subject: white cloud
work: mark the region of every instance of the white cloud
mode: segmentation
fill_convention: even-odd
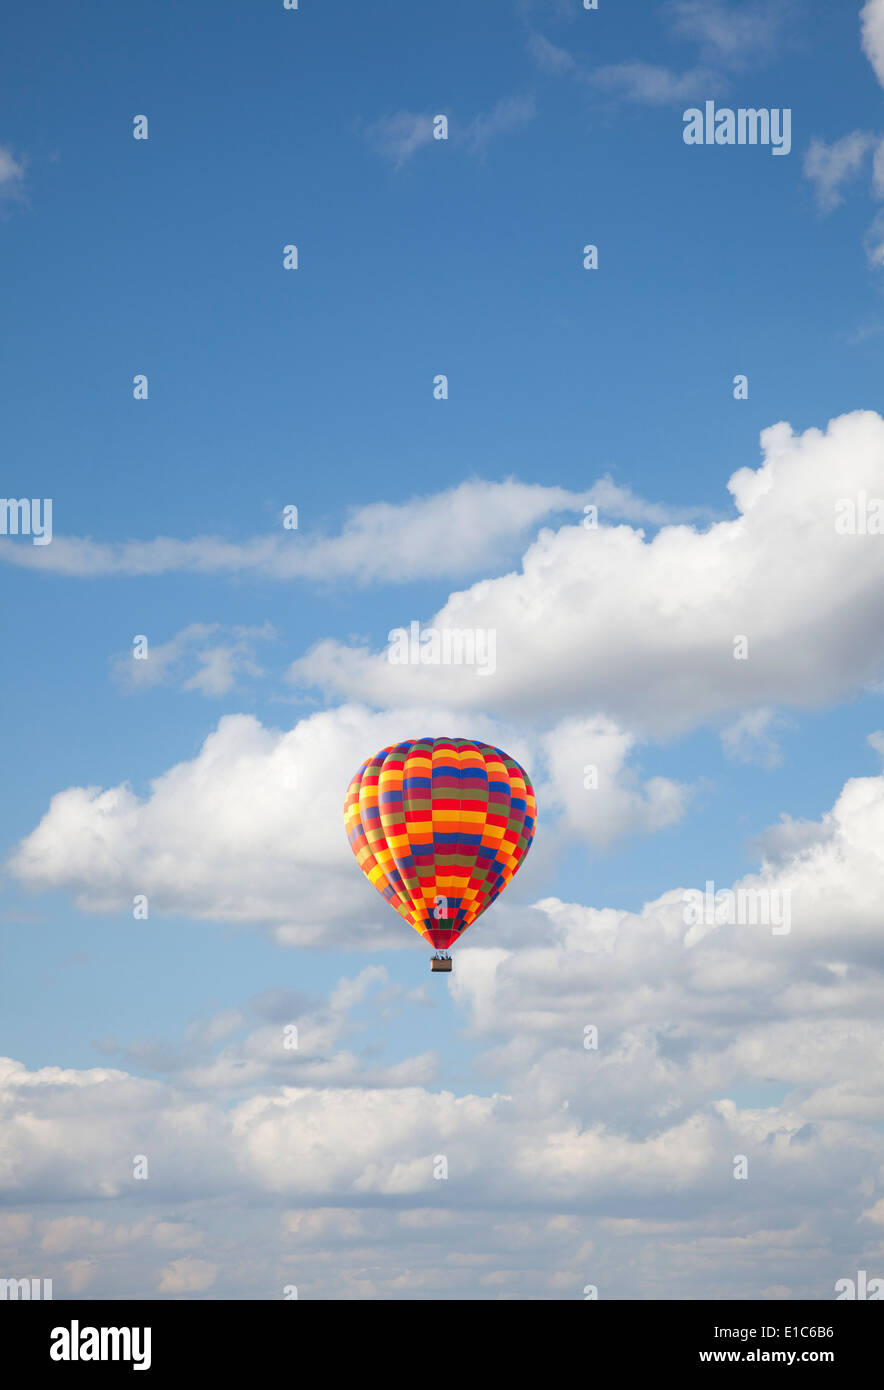
[[[830,211],[842,203],[843,199],[841,189],[844,184],[857,176],[868,152],[874,143],[874,137],[867,132],[853,131],[829,145],[819,138],[813,139],[805,155],[803,169],[805,176],[815,185],[817,201],[821,210]]]
[[[220,623],[193,623],[183,629],[166,643],[148,643],[147,656],[136,660],[131,651],[114,662],[115,675],[122,684],[133,690],[176,684],[184,691],[196,691],[208,697],[218,697],[229,692],[242,674],[258,677],[263,673],[255,661],[254,652],[256,642],[274,639],[275,632],[271,624],[266,623],[261,627],[240,627],[226,628]]]
[[[820,822],[803,819],[797,821],[785,812],[775,825],[767,828],[762,834],[756,837],[753,843],[753,852],[771,866],[782,865],[806,851],[812,850],[833,836],[836,826],[830,821]]]
[[[649,833],[681,817],[688,790],[670,779],[653,778],[643,785],[627,761],[635,741],[604,719],[532,738],[475,713],[465,715],[431,706],[394,709],[379,714],[351,705],[309,715],[286,732],[268,729],[250,715],[224,716],[195,758],[172,767],[151,783],[149,795],[141,799],[126,783],[111,788],[71,787],[55,795],[40,823],[10,857],[10,871],[30,889],[70,891],[82,911],[130,912],[135,895],[146,894],[152,914],[181,913],[198,919],[259,924],[273,929],[280,944],[372,948],[412,945],[417,941],[358,871],[343,830],[343,801],[351,776],[371,753],[404,737],[442,728],[452,736],[477,737],[506,748],[540,779],[539,763],[550,763],[550,804],[539,840],[520,875],[521,888],[528,887],[557,849],[556,806],[563,808],[563,833],[605,846],[622,834]],[[598,763],[603,785],[583,803],[569,781],[589,760]],[[580,732],[580,767],[568,769],[569,750]]]
[[[475,153],[481,154],[485,152],[490,142],[501,135],[508,134],[529,124],[536,117],[536,104],[533,96],[521,96],[499,100],[490,112],[478,115],[469,122],[465,131],[465,137],[468,147]]]
[[[486,1073],[505,1077],[505,1091],[483,1095],[431,1091],[432,1073],[407,1073],[412,1057],[388,1068],[387,1084],[372,1080],[372,1064],[335,1052],[352,1009],[391,995],[385,971],[373,965],[314,1005],[282,998],[257,1001],[268,1021],[296,1017],[304,1056],[288,1053],[289,1076],[280,1065],[280,1030],[262,1026],[237,1045],[230,1038],[246,1011],[232,1010],[187,1031],[195,1047],[169,1085],[101,1067],[85,1072],[0,1061],[0,1192],[6,1202],[36,1207],[0,1217],[0,1243],[12,1241],[16,1258],[56,1279],[56,1297],[88,1287],[94,1296],[198,1295],[279,1297],[284,1283],[296,1282],[307,1297],[575,1297],[589,1279],[612,1296],[750,1297],[776,1287],[794,1297],[830,1297],[834,1278],[843,1276],[845,1240],[874,1269],[875,1180],[884,1159],[882,1077],[877,1062],[884,994],[880,973],[880,885],[884,863],[884,776],[851,780],[828,815],[776,845],[759,874],[741,881],[793,889],[792,935],[778,938],[758,928],[687,926],[679,888],[634,912],[547,900],[493,923],[487,944],[460,949],[451,981]],[[775,1083],[789,1092],[782,1100],[733,1103],[733,1088]],[[131,1163],[150,1134],[151,1181],[132,1190]],[[135,1199],[145,1214],[117,1222],[94,1213]],[[749,1154],[750,1183],[737,1186],[731,1176],[734,1153]],[[599,1027],[598,1051],[583,1047],[586,1023]],[[449,1182],[432,1178],[437,1154],[448,1159]],[[245,1087],[259,1090],[231,1106],[229,1096]],[[198,1246],[201,1258],[162,1256]],[[343,1059],[350,1072],[325,1073]]]
[[[0,1251],[6,1253],[25,1243],[29,1238],[34,1225],[34,1220],[32,1214],[28,1212],[15,1212],[8,1211],[0,1213]]]
[[[79,1295],[85,1292],[94,1281],[98,1273],[99,1266],[95,1261],[80,1259],[62,1265],[64,1277],[64,1287],[73,1295]]]
[[[874,1206],[862,1214],[863,1218],[876,1224],[884,1225],[884,1198],[881,1198]]]
[[[860,14],[862,47],[874,70],[879,83],[884,87],[884,0],[867,0]]]
[[[426,1080],[377,1087],[355,1072],[351,1084],[327,1085],[318,1074],[253,1072],[240,1100],[234,1066],[180,1072],[173,1086],[101,1067],[86,1072],[0,1061],[0,1188],[7,1208],[0,1220],[0,1246],[56,1280],[56,1297],[88,1285],[92,1293],[281,1297],[284,1283],[297,1283],[302,1297],[577,1297],[587,1281],[618,1297],[832,1297],[835,1279],[884,1259],[877,1185],[884,1160],[884,1077],[878,1064],[884,991],[880,968],[880,886],[884,864],[884,775],[849,780],[831,811],[735,886],[790,887],[793,931],[781,937],[762,927],[686,924],[683,890],[674,888],[636,912],[546,900],[508,914],[479,946],[463,945],[450,981],[485,1073],[505,1080],[492,1095],[428,1090]],[[389,983],[371,966],[314,1009],[316,1057],[334,1047],[347,1014]],[[150,1134],[151,1181],[132,1189],[131,1163]],[[200,1028],[205,1046],[228,1049],[228,1023]],[[749,1182],[733,1182],[734,1154],[748,1155]],[[447,1182],[433,1177],[439,1154],[448,1162]],[[597,1048],[584,1047],[587,1024],[597,1027]],[[285,1017],[289,1005],[279,999],[266,1013]]]
[[[218,1271],[218,1266],[208,1261],[191,1258],[183,1258],[173,1262],[160,1271],[158,1286],[158,1292],[179,1295],[205,1291],[214,1284]]]
[[[453,594],[429,623],[435,628],[496,632],[496,671],[483,680],[471,666],[392,665],[385,653],[323,640],[290,668],[292,682],[387,705],[430,699],[477,712],[492,700],[500,714],[558,718],[600,710],[634,733],[670,732],[765,705],[811,706],[846,697],[884,673],[884,624],[877,599],[884,585],[884,537],[836,532],[836,506],[842,498],[884,498],[884,420],[874,412],[854,412],[831,421],[827,429],[795,434],[785,422],[762,432],[762,467],[739,469],[727,483],[739,515],[702,530],[688,525],[664,526],[650,541],[629,526],[544,530],[523,556],[522,569]],[[748,637],[748,660],[735,660],[735,638]]]
[[[19,200],[24,196],[24,186],[25,168],[23,163],[15,159],[9,147],[0,145],[0,201],[8,200],[12,201]]]
[[[567,50],[555,45],[540,33],[531,33],[528,42],[529,51],[539,67],[548,72],[556,74],[573,71],[575,67],[575,62],[572,56]]]
[[[884,775],[848,780],[831,811],[816,822],[783,821],[760,838],[761,868],[733,886],[771,898],[789,892],[790,932],[778,935],[769,925],[699,924],[689,919],[683,887],[670,890],[638,912],[589,908],[548,899],[492,919],[480,938],[464,940],[452,981],[457,996],[469,1003],[474,1031],[511,1037],[507,1054],[494,1059],[506,1072],[540,1060],[554,1039],[560,1047],[588,1021],[610,1034],[626,1028],[640,1049],[654,1048],[674,1063],[684,1086],[693,1068],[698,1085],[774,1077],[798,1085],[834,1086],[855,1024],[854,1097],[875,1095],[883,1083],[876,1070],[861,1066],[862,1049],[870,1047],[864,1029],[876,1027],[884,990],[876,965],[880,949],[880,885],[884,868]],[[239,1043],[230,1039],[246,1019],[235,1010],[188,1031],[183,1044],[158,1062],[185,1087],[213,1093],[282,1077],[336,1088],[371,1074],[371,1067],[336,1049],[351,1010],[370,998],[403,1007],[407,997],[375,964],[340,986],[323,1006],[291,998],[256,1003],[268,1020]],[[123,1071],[22,1073],[10,1062],[5,1081],[14,1088],[128,1086]],[[690,1025],[703,1025],[705,1051],[693,1054],[668,1047]],[[767,1029],[800,1027],[800,1045],[770,1049],[763,1043]],[[299,1023],[299,1055],[283,1054],[280,1019]],[[131,1045],[125,1055],[155,1068],[158,1055]],[[832,1054],[824,1066],[812,1051],[806,1067],[801,1058],[811,1045]],[[392,1072],[371,1083],[389,1089],[405,1083]],[[419,1072],[427,1059],[413,1058]]]
[[[864,247],[869,263],[876,268],[884,265],[884,211],[878,213],[870,226],[867,230],[864,237]]]
[[[629,101],[653,105],[662,105],[674,102],[693,101],[699,92],[713,79],[711,74],[700,68],[677,74],[664,66],[638,61],[627,61],[597,68],[590,75],[589,80],[600,89]]]
[[[741,71],[750,63],[756,68],[777,55],[784,30],[794,11],[786,0],[756,0],[752,3],[727,4],[722,0],[673,0],[666,10],[676,34],[698,45],[699,65],[682,72],[663,65],[635,59],[596,68],[585,78],[594,86],[624,100],[650,105],[690,102],[693,106],[700,103],[700,97],[714,89],[719,95],[730,85],[725,73]]]
[[[392,161],[398,169],[418,150],[433,141],[433,114],[416,113],[401,111],[377,119],[364,129],[364,138],[380,155]]]
[[[753,1126],[779,1120],[796,1134],[807,1123],[853,1124],[864,1130],[864,1144],[884,1143],[877,1126],[884,1103],[884,1078],[875,1060],[880,1044],[884,986],[880,972],[880,887],[884,872],[884,775],[848,781],[832,810],[786,848],[779,839],[776,856],[733,888],[791,895],[791,932],[777,936],[767,925],[695,925],[685,919],[684,889],[672,889],[638,911],[588,908],[548,898],[522,914],[515,933],[496,926],[471,950],[465,942],[451,980],[456,995],[470,1011],[474,1033],[493,1041],[486,1063],[489,1072],[507,1071],[551,1109],[564,1103],[575,1122],[606,1123],[637,1136],[680,1123],[706,1103],[722,1104],[734,1087],[781,1086],[780,1098],[751,1120]],[[590,1023],[598,1029],[599,1048],[592,1056],[590,1085],[579,1042]]]
[[[723,729],[721,736],[723,748],[728,756],[745,763],[756,763],[769,769],[782,764],[782,754],[776,737],[777,731],[785,727],[785,721],[772,709],[768,707],[747,710],[735,721]]]
[[[587,494],[587,502],[597,506],[602,517],[608,517],[659,526],[698,519],[709,521],[713,519],[708,509],[700,507],[672,506],[667,504],[648,501],[636,495],[629,487],[615,483],[610,474],[606,474],[591,486]]]
[[[152,575],[173,572],[236,575],[250,573],[278,580],[402,584],[429,578],[458,578],[506,559],[513,544],[551,514],[582,510],[588,495],[560,488],[526,484],[511,479],[503,482],[467,481],[446,491],[396,504],[379,502],[352,509],[337,536],[315,536],[295,530],[235,543],[212,536],[180,540],[163,536],[149,541],[100,542],[55,534],[49,547],[20,546],[11,538],[0,538],[0,560],[78,577],[112,574]]]
[[[723,0],[674,0],[672,7],[675,30],[682,36],[700,43],[703,57],[738,69],[750,62],[757,64],[775,55],[784,26],[790,17],[790,7],[781,0],[758,0],[728,4]]]
[[[873,194],[879,198],[884,198],[884,139],[878,139],[873,153]]]
[[[546,815],[560,809],[563,832],[605,848],[624,835],[632,833],[652,833],[673,824],[683,817],[690,794],[688,787],[669,778],[653,777],[643,785],[626,761],[635,747],[636,740],[605,717],[565,720],[542,739],[548,778],[537,787],[538,802]]]
[[[391,160],[398,169],[421,148],[434,142],[434,115],[447,113],[420,114],[405,111],[382,117],[365,128],[364,137],[382,156]],[[479,113],[459,127],[452,121],[450,135],[452,143],[462,141],[472,153],[483,154],[492,140],[522,127],[535,118],[536,110],[533,95],[500,99],[488,113]]]
[[[141,1240],[149,1240],[160,1249],[175,1249],[190,1248],[200,1243],[200,1233],[190,1223],[162,1221],[151,1218],[128,1223],[112,1224],[105,1220],[83,1215],[67,1215],[48,1219],[39,1223],[40,1250],[51,1255],[77,1251],[91,1255],[105,1254],[129,1247]]]
[[[342,1045],[342,1036],[350,1029],[353,1011],[369,1002],[380,1017],[390,1020],[412,1004],[424,1004],[424,998],[391,982],[385,967],[368,965],[353,979],[343,979],[325,1000],[300,997],[296,991],[278,991],[271,1001],[258,998],[244,1011],[238,1010],[190,1024],[179,1042],[148,1040],[101,1046],[101,1051],[173,1079],[178,1089],[216,1094],[238,1092],[273,1083],[328,1088],[361,1086],[376,1090],[429,1084],[438,1076],[439,1058],[431,1049],[390,1064],[371,1062]],[[297,1028],[297,1047],[291,1046],[290,1025]],[[251,1014],[265,1015],[265,1020],[253,1027]]]
[[[405,710],[380,716],[351,707],[312,715],[285,734],[264,728],[253,716],[224,716],[194,760],[176,765],[153,782],[147,800],[140,800],[127,784],[108,789],[74,787],[55,795],[45,818],[14,854],[11,869],[24,883],[43,888],[67,886],[85,911],[120,911],[137,894],[147,894],[152,912],[183,912],[195,918],[261,923],[278,928],[287,942],[304,944],[348,940],[351,945],[365,945],[366,932],[378,943],[400,944],[395,915],[357,870],[343,830],[343,800],[350,777],[371,752],[425,726],[419,714]]]

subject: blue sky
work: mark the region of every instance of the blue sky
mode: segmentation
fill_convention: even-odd
[[[175,1178],[151,1200],[105,1170],[99,1149],[68,1177],[52,1151],[10,1160],[4,1263],[42,1250],[60,1289],[97,1295],[274,1296],[295,1264],[311,1297],[447,1297],[446,1260],[468,1248],[484,1261],[469,1296],[572,1297],[589,1281],[623,1297],[654,1297],[671,1257],[653,1213],[691,1244],[728,1225],[698,1166],[695,1187],[654,1169],[669,1121],[642,1110],[636,1076],[671,1066],[672,1122],[701,1128],[730,1096],[753,1133],[817,1125],[823,1151],[857,1143],[856,1173],[822,1197],[823,1228],[808,1231],[800,1212],[821,1200],[804,1168],[758,1180],[756,1232],[777,1206],[780,1182],[797,1193],[792,1232],[739,1274],[689,1261],[674,1276],[680,1295],[816,1297],[881,1249],[881,1088],[825,1108],[851,1070],[840,1052],[816,1086],[775,1059],[806,1054],[816,1027],[835,1023],[863,1049],[881,991],[866,800],[838,802],[851,778],[881,803],[881,582],[874,537],[832,537],[831,500],[883,484],[882,413],[881,201],[884,197],[882,7],[807,5],[686,0],[584,11],[577,0],[365,6],[348,3],[123,7],[98,1],[82,15],[59,3],[13,15],[0,61],[0,236],[3,246],[3,496],[53,498],[53,543],[0,535],[6,787],[0,818],[6,865],[0,887],[0,1048],[67,1114],[52,1067],[92,1075],[106,1111],[147,1115]],[[349,774],[385,738],[472,731],[524,757],[540,790],[538,840],[523,874],[457,953],[453,981],[427,980],[426,947],[358,882],[336,813]],[[301,1128],[270,1138],[247,1181],[232,1138],[218,1177],[230,1220],[205,1219],[170,1115],[264,1105],[290,1084],[323,1116],[342,1086],[368,1103],[413,1104],[430,1153],[440,1141],[433,1106],[462,1104],[465,1145],[488,1097],[511,1095],[524,1123],[553,1096],[580,1118],[574,1185],[533,1205],[514,1168],[503,1188],[539,1253],[527,1266],[481,1240],[467,1214],[490,1200],[477,1170],[447,1190],[452,1225],[417,1256],[409,1224],[387,1245],[370,1213],[430,1210],[437,1198],[391,1116],[375,1149],[323,1184],[273,1181],[269,1155],[297,1150]],[[795,935],[777,958],[733,929],[708,968],[738,982],[707,1017],[709,985],[673,961],[665,895],[757,873],[794,887]],[[498,675],[440,671],[397,688],[383,654],[390,628],[471,612],[498,632]],[[607,998],[548,982],[582,977],[613,912],[632,941],[658,921],[649,955],[682,992],[654,999],[612,975]],[[791,109],[792,150],[685,146],[682,112],[711,98],[720,106]],[[615,1038],[601,1097],[558,1058],[575,1012],[603,1011]],[[238,1280],[228,1269],[252,1202],[293,1237]],[[636,1145],[637,1189],[597,1191],[588,1174],[601,1130]],[[273,1028],[295,1015],[316,1043],[288,1077],[270,1051]],[[817,1014],[789,1002],[844,966],[852,990]],[[727,480],[766,461],[767,494],[729,493]],[[666,1050],[673,1035],[710,1064],[684,1076]],[[599,549],[580,551],[584,504],[599,504]],[[746,678],[721,656],[738,632],[751,634]],[[137,1243],[171,1223],[182,1230],[146,1262]],[[607,773],[591,809],[578,779],[597,760]],[[354,1274],[353,1251],[379,1239],[368,1281]],[[815,920],[818,903],[830,903],[852,947]],[[129,655],[139,633],[156,653],[142,673]],[[545,1223],[562,1217],[574,1244],[560,1250]],[[132,921],[133,893],[150,896],[149,922]],[[396,1270],[414,1265],[421,1279],[397,1294]],[[282,508],[294,503],[300,529],[282,531]],[[447,141],[428,134],[437,113],[449,119]],[[585,244],[599,246],[599,269],[582,268]],[[137,373],[148,375],[149,399],[132,399]],[[748,400],[733,399],[735,374],[748,375]],[[625,1241],[645,1241],[638,1275]],[[275,784],[282,749],[295,780]],[[610,1222],[649,1220],[627,1238]]]

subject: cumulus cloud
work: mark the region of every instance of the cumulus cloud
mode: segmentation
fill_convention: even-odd
[[[367,947],[413,944],[392,913],[357,870],[343,830],[342,804],[351,776],[370,754],[401,739],[441,728],[452,736],[479,738],[505,748],[527,768],[550,761],[552,802],[544,830],[519,876],[520,888],[528,888],[555,849],[555,806],[562,804],[566,830],[592,843],[607,844],[620,834],[647,833],[680,817],[686,803],[686,788],[665,778],[650,779],[644,786],[627,761],[634,742],[608,721],[583,727],[578,762],[568,768],[568,732],[552,730],[543,740],[474,713],[465,714],[431,705],[374,712],[353,704],[310,715],[285,732],[266,728],[250,715],[225,715],[194,758],[176,765],[154,780],[143,799],[126,783],[110,788],[70,787],[54,796],[42,821],[14,851],[8,867],[24,886],[42,890],[68,890],[81,910],[96,912],[130,911],[135,895],[147,895],[151,912],[184,914],[198,919],[259,924],[273,929],[280,944]],[[586,761],[597,761],[603,780],[591,807],[578,808],[571,783]]]
[[[545,528],[523,556],[521,569],[453,594],[427,624],[439,630],[496,632],[496,673],[483,679],[470,666],[392,664],[387,653],[324,639],[293,664],[289,676],[296,685],[365,698],[378,705],[433,699],[478,712],[492,699],[500,715],[557,718],[601,712],[636,733],[675,731],[765,705],[813,706],[849,695],[884,673],[879,595],[884,585],[884,546],[878,536],[835,529],[845,500],[884,498],[884,419],[860,410],[798,435],[784,422],[762,432],[763,465],[739,469],[727,483],[739,515],[708,527],[664,525],[649,542],[640,531],[627,526]]]
[[[377,715],[353,707],[314,714],[285,733],[266,728],[250,715],[225,716],[194,759],[171,768],[152,783],[149,796],[142,801],[126,783],[106,790],[95,787],[71,787],[55,796],[43,821],[15,852],[10,867],[23,883],[42,888],[67,886],[85,911],[118,911],[137,894],[147,894],[153,912],[182,912],[196,918],[267,924],[290,944],[361,943],[369,926],[379,943],[398,941],[393,915],[355,868],[343,830],[342,807],[350,776],[373,751],[424,727],[424,718],[410,710]],[[447,727],[444,714],[431,710],[432,727]]]
[[[201,1235],[190,1223],[163,1221],[150,1218],[123,1224],[116,1224],[89,1216],[79,1215],[66,1215],[49,1218],[39,1223],[39,1241],[41,1250],[48,1254],[68,1253],[75,1250],[93,1256],[101,1255],[117,1249],[126,1248],[144,1239],[162,1249],[184,1249],[200,1244]]]
[[[684,889],[674,888],[636,912],[545,899],[497,924],[487,941],[460,949],[451,983],[484,1072],[504,1079],[504,1089],[456,1094],[411,1081],[384,1087],[252,1074],[250,1094],[232,1100],[234,1074],[206,1069],[203,1091],[108,1070],[29,1069],[10,1059],[0,1060],[1,1191],[0,1248],[41,1252],[41,1267],[59,1279],[58,1297],[83,1276],[96,1296],[106,1296],[109,1281],[136,1294],[240,1296],[257,1289],[276,1298],[289,1280],[308,1296],[577,1296],[587,1281],[614,1297],[832,1297],[835,1281],[884,1255],[878,1183],[884,1157],[882,1132],[880,892],[884,862],[884,775],[849,780],[829,814],[733,887],[792,891],[792,931],[778,937],[761,924],[686,921]],[[339,1019],[385,981],[370,971],[339,985],[329,1013]],[[237,1231],[217,1223],[221,1211],[248,1210],[248,1260],[231,1259]],[[131,1156],[149,1151],[151,1181],[132,1194]],[[748,1158],[749,1182],[732,1178],[737,1153]],[[227,1030],[206,1029],[223,1051]],[[123,1198],[130,1206],[127,1221],[113,1216]]]
[[[273,991],[272,1008],[268,996],[252,1000],[243,1010],[229,1010],[210,1018],[193,1020],[178,1041],[149,1039],[124,1042],[105,1040],[97,1048],[105,1055],[174,1079],[177,1088],[194,1092],[239,1092],[271,1083],[329,1088],[363,1086],[374,1090],[432,1083],[439,1072],[439,1057],[431,1049],[389,1064],[362,1057],[342,1042],[356,1015],[368,1004],[385,1023],[397,1018],[412,1005],[423,1009],[428,1001],[424,992],[395,985],[382,966],[367,966],[354,979],[343,979],[326,999],[306,999],[294,991]]]
[[[637,773],[627,762],[637,740],[605,717],[565,720],[541,739],[549,777],[537,788],[538,799],[547,814],[560,810],[562,831],[604,849],[625,834],[654,832],[678,822],[684,814],[692,789],[670,778],[654,777],[642,784]]]
[[[588,496],[557,487],[524,484],[512,479],[499,483],[470,480],[445,491],[396,504],[376,502],[351,510],[337,536],[313,536],[296,530],[234,543],[213,536],[182,539],[161,537],[146,541],[102,542],[56,534],[50,547],[20,546],[11,538],[0,538],[0,560],[78,577],[112,574],[152,575],[173,572],[238,575],[251,573],[270,579],[327,582],[402,584],[424,579],[462,577],[501,562],[520,538],[554,513],[582,511]]]
[[[470,1014],[473,1032],[493,1044],[485,1060],[489,1073],[518,1075],[527,1094],[542,1095],[548,1107],[565,1106],[574,1121],[607,1122],[638,1138],[685,1123],[708,1102],[730,1116],[735,1089],[780,1087],[767,1115],[740,1118],[751,1127],[775,1119],[815,1143],[823,1131],[804,1126],[853,1125],[866,1152],[878,1152],[884,1081],[876,1063],[884,989],[881,967],[880,885],[884,878],[884,776],[849,780],[831,811],[785,840],[774,828],[772,853],[764,857],[761,869],[731,885],[711,885],[754,896],[756,905],[789,895],[791,930],[778,935],[758,912],[730,915],[719,898],[717,918],[697,923],[685,893],[706,888],[703,883],[670,890],[637,912],[586,907],[548,898],[521,912],[514,939],[497,926],[470,950],[463,946],[451,984]],[[578,1045],[590,1024],[599,1034],[590,1070]]]

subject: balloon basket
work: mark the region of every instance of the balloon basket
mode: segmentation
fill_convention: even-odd
[[[449,958],[431,958],[431,972],[450,972],[452,969],[452,960]]]

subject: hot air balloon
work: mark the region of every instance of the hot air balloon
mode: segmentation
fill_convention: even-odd
[[[448,950],[499,895],[517,872],[533,840],[537,807],[530,779],[518,762],[497,747],[465,739],[421,738],[390,745],[367,760],[352,778],[345,801],[345,828],[359,867],[390,905],[436,950],[430,969],[451,971]]]

